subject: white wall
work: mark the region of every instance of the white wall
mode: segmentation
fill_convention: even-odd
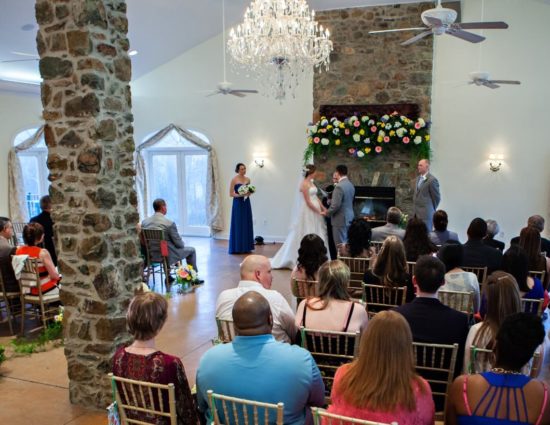
[[[479,44],[471,44],[449,36],[436,37],[434,68],[432,145],[434,151],[433,172],[439,178],[442,189],[442,208],[448,211],[450,216],[450,228],[455,229],[465,237],[465,231],[471,219],[477,216],[496,219],[501,224],[501,239],[507,243],[525,225],[527,217],[533,214],[541,214],[550,222],[550,148],[548,127],[550,106],[550,23],[550,5],[533,0],[485,0],[484,20],[508,22],[508,30],[485,30],[486,40]],[[502,86],[495,90],[465,84],[469,72],[478,70],[481,47],[481,69],[489,71],[494,79],[521,80],[521,86]],[[480,21],[482,1],[466,0],[463,4],[462,22]],[[504,153],[504,164],[499,172],[490,172],[488,165],[489,153]]]

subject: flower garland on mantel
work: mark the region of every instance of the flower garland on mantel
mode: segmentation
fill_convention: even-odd
[[[308,139],[308,146],[303,156],[306,162],[313,156],[333,154],[338,151],[345,151],[350,156],[361,160],[386,154],[395,148],[409,148],[414,159],[430,157],[430,144],[429,124],[421,118],[413,120],[396,112],[381,117],[369,116],[352,116],[341,121],[334,117],[329,119],[322,117],[316,124],[309,126],[307,131]]]

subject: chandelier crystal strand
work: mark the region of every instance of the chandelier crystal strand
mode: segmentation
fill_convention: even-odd
[[[263,86],[263,93],[282,102],[288,94],[295,98],[295,90],[301,79],[315,68],[328,70],[331,52],[333,48],[329,31],[316,23],[314,10],[310,12],[306,0],[253,0],[245,12],[243,23],[232,29],[229,34],[228,47],[233,62],[246,72],[256,77]]]

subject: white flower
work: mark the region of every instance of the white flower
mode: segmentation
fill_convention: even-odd
[[[358,120],[357,116],[353,115],[355,116],[350,117],[349,121],[350,121],[351,124],[353,124],[353,122]]]
[[[367,122],[369,119],[369,117],[367,116],[362,116],[361,119],[362,122]]]
[[[370,144],[371,141],[370,138],[366,138],[362,141],[365,142],[363,143]]]
[[[380,138],[381,137],[385,137],[386,133],[384,132],[386,131],[380,130],[378,134]]]
[[[392,129],[392,125],[389,123],[388,122],[385,126],[385,129],[388,130]]]
[[[372,126],[373,125],[375,124],[375,120],[371,119],[368,121],[368,125]]]
[[[361,141],[360,140],[360,135],[356,133],[354,135],[353,133],[353,137],[352,135],[354,141],[357,142]]]
[[[381,121],[385,122],[385,121],[389,120],[389,116],[386,114],[387,115],[383,115],[381,118]]]
[[[321,125],[324,126],[328,125],[328,121],[327,119],[323,119],[321,122]]]
[[[405,116],[400,116],[401,121],[405,122],[407,119]]]
[[[405,128],[401,127],[396,130],[396,135],[397,133],[398,137],[403,137],[407,132],[407,130]]]
[[[321,140],[321,144],[326,146],[329,145],[329,139],[325,138],[322,138]]]
[[[313,134],[317,133],[318,129],[319,128],[315,125],[309,127],[310,133]]]
[[[426,123],[425,122],[422,118],[420,118],[416,121],[420,124],[421,128],[425,127]]]
[[[401,127],[401,123],[398,121],[397,120],[394,124],[394,128],[398,128]]]
[[[333,124],[335,127],[339,127],[341,123],[338,119],[334,119],[336,120],[333,122]]]
[[[421,136],[416,136],[413,141],[414,143],[418,145],[419,144],[423,141],[422,140]]]
[[[336,128],[333,129],[332,132],[334,135],[339,135],[340,129],[336,127]]]
[[[357,157],[361,158],[364,157],[365,154],[364,153],[362,150],[358,150],[357,153]]]

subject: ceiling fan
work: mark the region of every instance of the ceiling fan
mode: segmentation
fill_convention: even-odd
[[[455,23],[457,16],[457,12],[452,9],[441,7],[441,0],[438,0],[437,7],[422,12],[421,17],[422,21],[426,26],[420,27],[397,29],[370,31],[369,34],[383,33],[405,31],[424,31],[419,34],[401,43],[403,46],[411,44],[431,34],[438,35],[447,34],[464,40],[473,43],[478,43],[486,39],[485,37],[471,32],[465,31],[467,29],[505,29],[509,26],[504,22],[483,22]]]
[[[470,80],[469,84],[474,84],[478,86],[484,86],[493,89],[499,88],[501,84],[509,84],[518,85],[522,82],[515,80],[491,80],[488,72],[481,72],[477,71],[479,72],[474,72],[470,73]]]
[[[228,82],[226,76],[226,41],[225,37],[226,33],[225,28],[225,2],[226,1],[222,0],[222,24],[223,54],[223,81],[219,82],[217,86],[217,89],[207,95],[207,97],[220,94],[225,95],[230,94],[239,97],[245,97],[247,93],[258,93],[258,90],[248,89],[231,89],[232,83]]]

